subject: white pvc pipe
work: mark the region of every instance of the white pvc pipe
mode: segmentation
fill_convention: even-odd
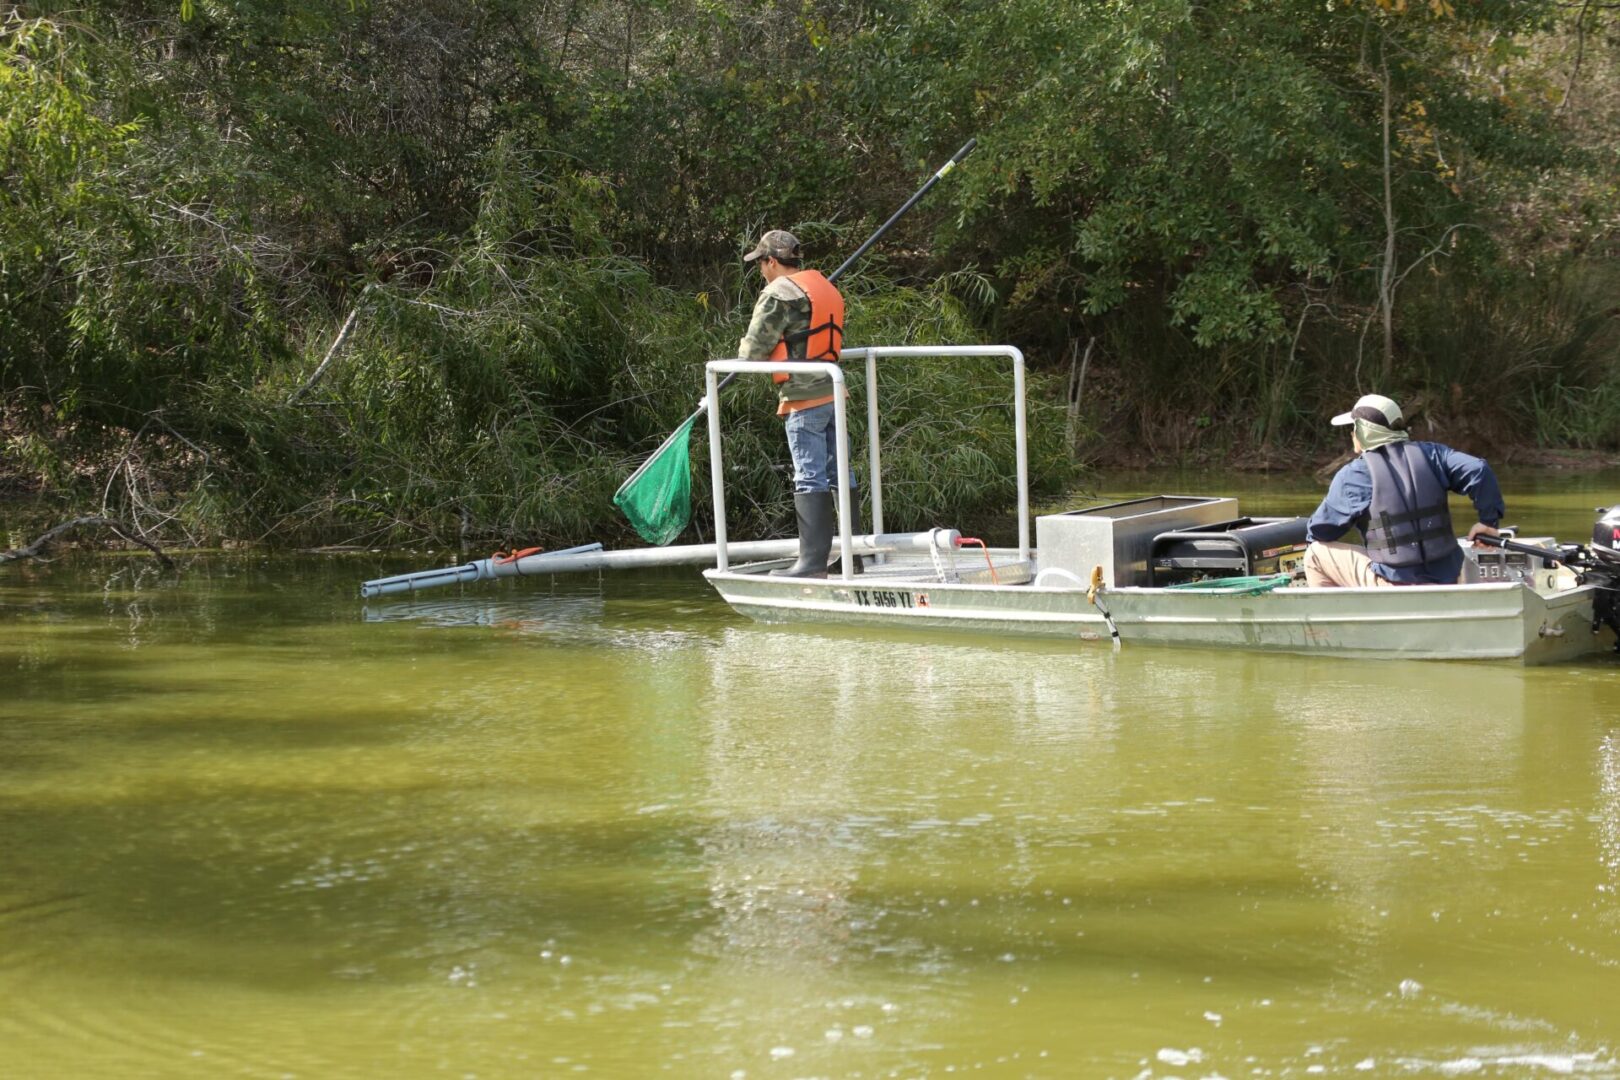
[[[1030,517],[1029,508],[1025,363],[1022,351],[1008,345],[1008,351],[1014,362],[1015,427],[1019,547],[1020,559],[1027,561],[1030,557]]]
[[[749,562],[794,558],[799,551],[796,538],[732,543],[723,548],[716,543],[603,551],[599,543],[555,552],[543,552],[510,561],[478,560],[461,565],[372,580],[361,585],[363,598],[408,593],[458,584],[509,577],[536,576],[595,571],[700,565],[735,560]],[[931,532],[917,533],[852,535],[849,539],[853,554],[901,553],[924,554],[929,551]],[[953,540],[959,533],[946,531]]]
[[[1019,553],[1021,559],[1028,560],[1030,556],[1030,518],[1029,513],[1025,357],[1017,347],[1005,345],[975,346],[868,346],[842,350],[841,356],[844,360],[859,358],[875,359],[880,352],[883,358],[906,357],[919,358],[942,357],[984,357],[1005,356],[1014,363],[1015,448],[1017,480]],[[874,493],[878,490],[881,479],[873,475]],[[869,411],[875,408],[869,402]]]
[[[723,465],[722,456],[717,372],[711,364],[706,369],[705,375],[711,467],[711,480],[714,515],[713,525],[717,551],[716,569],[723,571],[729,566],[728,557]]]
[[[759,373],[808,373],[818,371],[829,376],[834,385],[837,497],[840,521],[839,532],[842,579],[849,580],[853,574],[853,565],[850,527],[849,458],[845,380],[843,372],[835,362],[787,361],[752,361],[739,359],[711,360],[706,365],[706,383],[709,397],[711,464],[716,541],[720,546],[717,553],[716,570],[725,571],[729,565],[726,546],[723,472],[720,465],[720,435],[717,408],[717,374],[722,372]]]
[[[881,470],[877,376],[878,348],[870,348],[866,357],[866,382],[869,446],[869,481],[872,505],[872,532],[881,533],[884,527]]]
[[[839,517],[840,577],[847,582],[853,575],[853,553],[851,543],[851,498],[849,488],[849,451],[847,425],[847,405],[842,372],[834,368],[834,391],[837,493]]]
[[[361,590],[363,598],[419,591],[504,576],[518,576],[524,574],[523,565],[529,560],[543,557],[553,560],[569,557],[579,557],[603,551],[599,542],[556,551],[529,556],[524,559],[499,561],[493,558],[474,561],[461,565],[376,579],[363,583]]]

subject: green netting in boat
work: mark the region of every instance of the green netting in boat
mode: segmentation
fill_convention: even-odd
[[[695,413],[616,491],[613,502],[625,515],[640,536],[650,543],[661,546],[671,543],[684,529],[691,518],[689,445],[691,430],[700,413]]]
[[[1216,593],[1224,595],[1250,595],[1268,592],[1287,585],[1292,579],[1292,574],[1278,574],[1276,575],[1215,578],[1170,585],[1167,589]]]

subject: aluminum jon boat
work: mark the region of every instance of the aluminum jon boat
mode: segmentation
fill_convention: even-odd
[[[1560,662],[1620,647],[1620,620],[1614,600],[1620,581],[1620,506],[1598,520],[1590,546],[1543,539],[1509,542],[1491,551],[1465,546],[1465,572],[1459,585],[1352,589],[1305,587],[1293,574],[1305,551],[1304,519],[1242,518],[1233,498],[1165,494],[1035,518],[1036,547],[1030,543],[1023,355],[1011,345],[847,348],[842,360],[865,360],[872,534],[850,534],[849,451],[843,369],[833,363],[818,364],[835,382],[840,576],[818,579],[771,577],[790,557],[731,565],[727,538],[718,374],[783,370],[786,362],[715,360],[706,369],[717,564],[704,576],[735,610],[761,622],[898,627],[1204,647],[1229,647],[1377,658]],[[993,549],[947,528],[890,537],[883,527],[878,361],[995,358],[1010,362],[1013,378],[1018,506],[1018,547]],[[852,573],[852,554],[868,553],[864,573]]]

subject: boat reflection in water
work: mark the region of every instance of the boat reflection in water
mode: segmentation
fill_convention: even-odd
[[[1150,986],[1159,1013],[1213,1014],[1262,1040],[1302,1025],[1361,1033],[1293,1064],[1398,1071],[1398,1051],[1443,1028],[1456,1051],[1407,1055],[1416,1071],[1459,1069],[1470,1056],[1499,1069],[1526,1055],[1598,1074],[1615,1066],[1601,1039],[1603,1008],[1576,985],[1526,984],[1510,957],[1571,949],[1573,971],[1611,953],[1614,934],[1615,747],[1594,723],[1613,696],[1606,680],[1544,669],[1394,662],[1376,665],[1226,650],[1073,650],[1057,644],[967,636],[923,639],[901,631],[755,626],[728,630],[711,658],[700,729],[707,795],[696,839],[712,917],[692,946],[777,1024],[798,1068],[837,1072],[839,1042],[875,1031],[914,1065],[970,1027],[990,985],[1012,1002],[1085,997],[1089,1025],[1128,1033]],[[1039,1046],[1040,1008],[1004,1012],[1008,1040]],[[1567,763],[1595,756],[1597,773],[1569,776]],[[1229,1042],[1207,1029],[1201,1046]]]
[[[409,600],[367,605],[362,609],[362,618],[369,623],[414,623],[437,628],[495,628],[524,635],[574,637],[593,634],[603,623],[605,603],[601,595],[572,591],[566,595],[510,595],[496,598],[484,595],[413,597]]]

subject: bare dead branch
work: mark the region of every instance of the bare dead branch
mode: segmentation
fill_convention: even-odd
[[[128,543],[136,544],[149,550],[166,569],[174,569],[175,564],[156,544],[144,538],[125,524],[112,518],[97,516],[84,516],[64,522],[48,530],[32,543],[20,548],[0,552],[0,563],[39,557],[48,545],[62,535],[80,528],[94,527],[107,529]]]
[[[1071,342],[1070,371],[1066,407],[1066,438],[1071,454],[1075,452],[1077,440],[1079,413],[1086,373],[1097,341],[1096,335],[1091,335],[1081,356],[1078,337]]]
[[[1585,22],[1592,0],[1585,0],[1575,20],[1576,30],[1576,54],[1563,96],[1554,111],[1554,116],[1561,116],[1569,105],[1580,73],[1585,51]]]
[[[1411,272],[1430,259],[1443,254],[1445,246],[1453,235],[1458,231],[1465,228],[1481,228],[1471,223],[1459,223],[1448,227],[1434,246],[1412,261],[1394,280],[1393,288],[1398,288]]]
[[[321,363],[307,381],[288,398],[287,404],[294,404],[320,381],[346,341],[356,322],[357,317],[373,286],[369,283],[362,290],[346,320]]]

